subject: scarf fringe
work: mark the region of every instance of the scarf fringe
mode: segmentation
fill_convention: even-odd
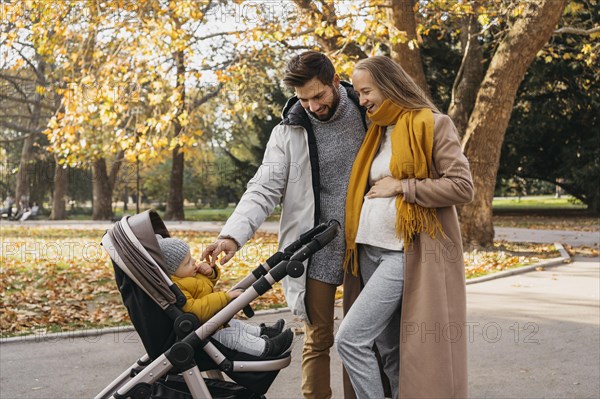
[[[399,203],[397,208],[396,223],[396,232],[398,237],[404,240],[405,246],[408,246],[412,241],[415,235],[421,232],[427,232],[432,239],[434,239],[438,231],[443,235],[442,227],[437,216],[436,208],[425,208],[417,204],[406,203],[402,198],[398,198]]]
[[[356,244],[351,248],[347,248],[345,252],[344,265],[344,269],[345,273],[350,273],[354,276],[358,276],[358,267],[359,267],[358,263],[357,248]]]

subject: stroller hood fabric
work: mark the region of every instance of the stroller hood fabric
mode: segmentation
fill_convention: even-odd
[[[159,234],[164,237],[169,237],[169,233],[158,215],[153,211],[147,211],[131,217],[126,216],[114,225],[107,233],[112,242],[113,247],[106,250],[114,250],[127,268],[123,271],[140,284],[158,304],[163,309],[176,302],[176,295],[170,290],[168,280],[163,277],[165,261],[155,234]]]

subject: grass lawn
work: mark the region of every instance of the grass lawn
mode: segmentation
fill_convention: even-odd
[[[589,212],[583,204],[569,197],[555,198],[551,196],[538,196],[540,197],[508,198],[495,198],[493,204],[494,215],[493,220],[495,227],[510,227],[555,230],[590,231],[600,231],[600,220],[598,216]]]
[[[560,198],[556,198],[553,196],[537,196],[533,197],[510,197],[494,198],[493,205],[494,210],[515,209],[551,209],[562,210],[585,209],[588,207],[579,201],[570,197],[564,196]]]
[[[494,224],[503,227],[525,227],[537,228],[592,231],[600,230],[598,217],[587,212],[585,205],[567,196],[558,199],[553,196],[537,196],[535,197],[511,197],[495,198],[493,204],[494,216]],[[199,209],[194,206],[185,207],[185,220],[194,221],[226,221],[235,209],[233,205],[223,209],[217,209],[205,208]],[[91,209],[79,209],[76,213],[69,214],[69,220],[91,220]],[[280,210],[277,206],[274,212],[267,220],[272,221],[279,220]],[[115,210],[115,218],[120,219],[124,213],[121,206]],[[126,213],[131,214],[135,212],[135,207],[130,207]],[[165,212],[158,210],[160,215]],[[39,220],[45,217],[40,215]],[[143,209],[147,209],[146,205]]]

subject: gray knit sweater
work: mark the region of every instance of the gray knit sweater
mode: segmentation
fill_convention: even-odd
[[[308,114],[315,134],[319,161],[320,187],[320,222],[326,222],[332,219],[338,220],[342,226],[340,233],[333,241],[313,256],[308,271],[308,277],[327,283],[338,285],[343,282],[343,261],[345,253],[344,227],[345,215],[345,203],[351,169],[355,158],[364,138],[365,132],[359,109],[348,97],[346,90],[343,86],[339,86],[340,100],[338,107],[333,116],[328,121],[321,121]]]

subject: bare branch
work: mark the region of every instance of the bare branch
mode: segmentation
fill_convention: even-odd
[[[223,36],[227,36],[236,34],[240,33],[244,33],[248,30],[241,30],[237,31],[234,31],[220,32],[209,34],[204,36],[196,37],[194,41],[191,43],[194,43],[216,37]]]
[[[17,142],[22,141],[28,138],[34,134],[36,133],[30,133],[28,134],[20,137],[9,139],[0,139],[0,143],[5,144]]]
[[[6,95],[0,94],[0,101],[5,100],[11,101],[14,102],[26,104],[28,105],[33,104],[35,105],[38,101],[31,99],[33,100],[19,98]],[[54,108],[46,104],[41,103],[40,106],[53,112],[55,112]]]
[[[4,127],[4,128],[27,134],[28,136],[33,135],[40,134],[44,131],[42,129],[38,129],[34,130],[26,127],[21,126],[8,122],[7,122],[0,120],[0,127]]]
[[[33,79],[28,77],[24,77],[16,75],[11,75],[5,74],[0,72],[0,78],[8,80],[12,79],[25,80],[23,81],[35,82],[35,79]]]
[[[22,89],[14,80],[5,79],[10,82],[10,83],[15,89],[23,98],[23,99],[27,99],[28,97],[27,93],[25,93]],[[30,115],[32,115],[33,111],[30,103],[28,103],[26,104],[27,110],[28,110]]]
[[[205,103],[209,100],[217,96],[220,92],[223,87],[223,83],[219,83],[219,85],[212,92],[205,95],[201,97],[197,96],[194,100],[192,104],[192,109],[194,109]]]
[[[13,118],[20,118],[27,119],[32,117],[32,115],[18,114],[0,114],[0,118],[6,119]]]
[[[291,45],[285,40],[281,40],[280,42],[286,49],[291,50],[308,50],[313,48],[315,46],[301,45]]]
[[[596,26],[596,27],[588,29],[583,29],[571,27],[563,27],[559,29],[554,31],[555,34],[566,34],[587,35],[592,35],[592,34],[600,32],[600,26]]]
[[[31,60],[28,59],[20,50],[15,47],[11,45],[11,46],[14,50],[18,52],[18,53],[25,62],[31,67],[38,78],[40,80],[45,80],[43,76],[40,73],[37,67],[33,64]]]

